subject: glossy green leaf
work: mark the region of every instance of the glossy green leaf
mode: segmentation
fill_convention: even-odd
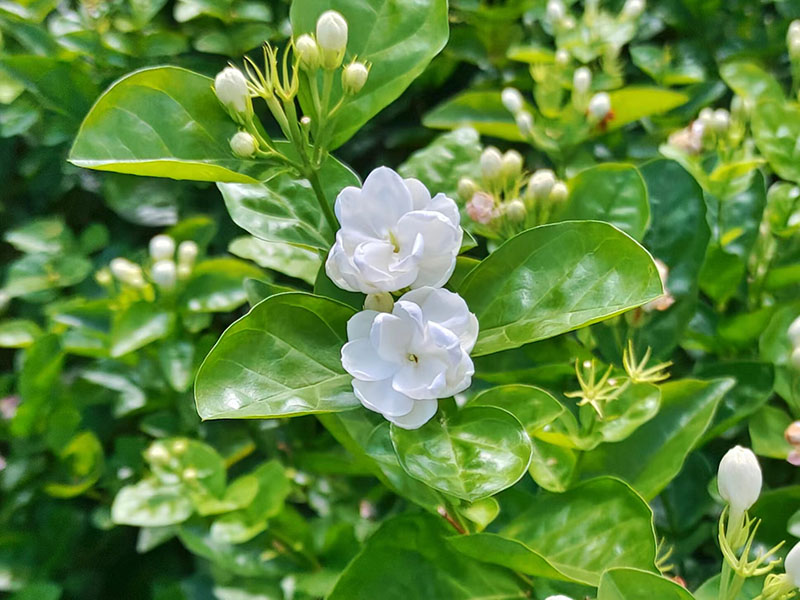
[[[555,492],[565,492],[573,482],[575,470],[578,462],[579,452],[575,449],[550,443],[536,437],[531,437],[533,452],[529,473],[537,485],[548,491]]]
[[[174,323],[174,315],[152,303],[142,301],[133,304],[115,314],[112,325],[110,356],[118,357],[141,348],[168,335]]]
[[[651,511],[646,502],[626,484],[613,478],[599,478],[579,485],[561,494],[541,493],[536,495],[526,510],[500,532],[501,536],[516,540],[544,558],[556,569],[572,580],[597,585],[604,570],[615,567],[629,567],[655,572],[656,545]],[[503,555],[485,555],[484,561],[498,562],[503,560]]]
[[[544,390],[533,386],[516,384],[508,384],[485,390],[470,400],[469,406],[492,406],[504,409],[516,417],[530,435],[544,425],[548,424],[564,411],[563,406],[550,394]]]
[[[11,263],[7,271],[5,285],[1,289],[12,298],[52,289],[71,286],[81,282],[91,273],[91,262],[84,257],[72,254],[57,254],[53,255],[41,253],[25,255]]]
[[[480,322],[480,335],[474,351],[475,355],[489,354],[560,334],[623,312],[652,300],[662,293],[660,280],[654,263],[648,253],[631,238],[608,224],[588,221],[561,223],[543,226],[525,231],[506,242],[468,274],[458,290]]]
[[[69,498],[82,494],[96,483],[103,473],[105,466],[103,450],[102,446],[96,435],[90,431],[84,431],[74,436],[58,453],[60,464],[58,477],[46,483],[43,488],[46,493],[57,498]]]
[[[662,393],[661,408],[657,416],[643,425],[622,442],[603,445],[585,455],[581,464],[581,477],[588,478],[601,474],[615,475],[627,481],[646,498],[653,498],[665,487],[680,470],[686,457],[694,448],[711,422],[716,409],[724,395],[733,387],[734,381],[730,379],[721,379],[705,381],[687,379],[668,383],[661,386]]]
[[[211,78],[177,67],[154,67],[134,72],[114,83],[97,101],[82,123],[69,156],[70,162],[81,167],[121,173],[202,181],[256,183],[265,164],[261,162],[237,158],[230,149],[229,141],[238,128],[214,95]]]
[[[54,254],[74,250],[75,240],[73,235],[62,219],[58,218],[44,218],[35,220],[5,232],[3,239],[20,251],[27,254],[38,253]]]
[[[153,527],[164,526],[180,523],[189,518],[193,511],[191,499],[186,495],[181,487],[164,485],[154,480],[147,479],[121,489],[115,498],[112,507],[112,518],[115,523],[128,525]]]
[[[24,348],[30,346],[42,334],[42,330],[35,322],[23,319],[11,319],[0,322],[0,347],[9,348]]]
[[[502,104],[500,91],[467,91],[441,104],[425,115],[422,122],[425,126],[435,129],[454,129],[466,126],[473,128],[481,134],[512,141],[522,141],[523,138],[516,124],[514,117]]]
[[[445,536],[452,531],[442,519],[426,515],[403,515],[384,522],[380,529],[368,540],[360,554],[345,569],[329,596],[329,600],[349,600],[375,598],[386,600],[429,600],[435,598],[446,598],[452,600],[472,600],[485,599],[502,600],[525,597],[512,573],[494,566],[480,563],[452,549],[447,543]]]
[[[659,88],[640,86],[632,86],[609,92],[613,114],[613,118],[609,121],[608,130],[615,130],[645,117],[664,113],[684,104],[689,100],[688,96],[680,92]]]
[[[198,411],[203,419],[228,418],[263,418],[345,410],[359,405],[351,389],[351,377],[341,367],[340,350],[346,339],[346,322],[355,313],[351,308],[329,299],[302,293],[286,293],[267,298],[227,329],[204,361],[197,375],[195,390]]]
[[[784,436],[785,431],[794,420],[785,410],[772,406],[764,406],[749,419],[748,426],[752,450],[760,456],[785,460],[793,449],[792,445],[787,442]]]
[[[649,223],[650,211],[645,183],[637,168],[629,165],[608,163],[584,170],[567,182],[570,192],[568,201],[563,210],[557,213],[554,220],[595,220],[608,222],[638,240],[642,239]]]
[[[269,242],[250,236],[235,238],[229,245],[228,250],[234,255],[256,262],[259,266],[277,271],[284,274],[301,279],[313,285],[320,267],[321,262],[318,254],[308,249],[286,243],[274,242]]]
[[[763,99],[783,100],[784,96],[782,88],[776,79],[755,63],[745,60],[734,60],[720,66],[720,74],[727,85],[739,96],[756,101]]]
[[[366,84],[356,95],[346,97],[334,124],[331,148],[341,145],[376,114],[400,96],[405,89],[420,75],[428,64],[442,49],[447,41],[449,33],[446,0],[426,0],[414,2],[409,0],[297,0],[291,4],[290,15],[294,35],[314,32],[317,19],[324,11],[332,9],[341,13],[350,24],[345,61],[357,56],[359,60],[372,65]],[[337,76],[331,98],[333,105],[342,97],[341,84]]]
[[[400,463],[409,475],[447,494],[472,502],[492,495],[514,484],[525,474],[531,459],[530,441],[525,430],[517,419],[507,411],[488,406],[468,406],[452,414],[440,410],[438,415],[420,428],[412,430],[391,426],[391,438]]]
[[[797,145],[797,140],[800,135],[800,105],[768,99],[758,103],[752,113],[752,128],[755,141],[759,151],[768,161],[771,167],[781,178],[795,182],[800,182],[800,149]]]
[[[158,360],[164,374],[171,387],[177,391],[183,392],[189,389],[193,379],[195,359],[195,345],[187,339],[168,339],[158,347]]]
[[[181,302],[188,311],[195,312],[230,312],[245,303],[247,298],[243,283],[246,278],[263,278],[263,271],[251,264],[234,258],[215,258],[199,262],[194,268],[181,295]]]
[[[607,571],[603,574],[599,584],[597,600],[633,600],[637,598],[657,598],[661,600],[694,600],[692,594],[684,587],[662,576],[636,569],[624,568],[615,568]]]

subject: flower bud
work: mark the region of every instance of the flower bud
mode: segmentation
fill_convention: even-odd
[[[181,265],[187,265],[191,267],[194,263],[199,251],[198,246],[193,240],[187,240],[180,243],[177,254],[178,256],[178,263]]]
[[[566,15],[566,10],[562,0],[549,0],[546,6],[546,12],[547,18],[551,23],[556,24],[560,23]]]
[[[732,515],[739,515],[745,512],[757,501],[760,494],[762,483],[762,473],[755,454],[749,449],[740,446],[736,446],[728,451],[720,462],[718,473],[718,489],[721,497],[729,504]]]
[[[796,588],[800,588],[800,543],[796,543],[787,555],[784,561],[785,572],[788,578],[794,586]]]
[[[790,25],[787,32],[786,42],[789,50],[789,54],[792,59],[797,58],[798,54],[798,46],[800,46],[800,20],[793,20]]]
[[[466,212],[471,219],[476,222],[484,225],[489,224],[494,217],[495,213],[495,206],[492,196],[484,192],[477,192],[466,205]]]
[[[145,451],[145,458],[152,463],[163,463],[170,459],[170,455],[166,448],[160,443],[154,443]]]
[[[177,279],[177,271],[175,262],[170,259],[156,261],[151,268],[150,274],[153,281],[162,289],[171,289],[175,286]]]
[[[502,175],[506,178],[512,178],[517,176],[521,173],[523,165],[523,158],[520,153],[515,150],[509,150],[502,155]]]
[[[188,264],[178,264],[177,269],[177,276],[179,280],[185,280],[189,278],[192,272],[192,266]]]
[[[558,49],[555,54],[554,61],[557,66],[563,68],[569,64],[570,60],[570,55],[568,51],[564,49]]]
[[[628,20],[633,20],[638,18],[644,12],[645,6],[645,0],[626,0],[620,13],[622,18]]]
[[[787,34],[787,40],[793,37],[800,37],[800,20],[795,19],[791,22],[788,29]]]
[[[516,115],[516,124],[521,134],[526,138],[530,138],[533,133],[534,120],[532,114],[527,111],[523,110]]]
[[[145,284],[141,268],[138,264],[132,262],[124,258],[115,258],[110,262],[109,266],[114,277],[122,283],[136,287],[143,287]]]
[[[394,300],[390,293],[386,292],[367,294],[363,307],[366,310],[372,310],[380,312],[391,312],[394,306]]]
[[[800,370],[800,347],[795,347],[792,352],[790,356],[790,364],[795,370]]]
[[[480,158],[480,166],[483,177],[490,181],[498,179],[502,175],[503,159],[498,149],[493,147],[488,147],[483,152]]]
[[[787,44],[789,56],[793,60],[797,59],[800,55],[800,34],[789,39]]]
[[[590,89],[592,81],[592,75],[590,69],[584,66],[583,66],[575,70],[573,77],[573,85],[574,91],[578,94],[586,94]]]
[[[320,50],[315,40],[308,34],[303,34],[294,41],[294,48],[301,67],[308,71],[314,71],[320,66]]]
[[[709,107],[705,107],[699,112],[697,120],[701,123],[706,126],[711,126],[713,119],[714,111]]]
[[[524,203],[519,199],[513,199],[504,206],[504,210],[505,214],[510,221],[516,223],[520,223],[525,221],[527,214],[527,210]]]
[[[149,243],[149,252],[152,259],[156,261],[166,259],[170,259],[174,256],[175,250],[175,242],[172,237],[165,234],[159,234],[152,238]]]
[[[235,155],[241,158],[251,158],[257,149],[257,143],[254,137],[251,134],[241,131],[234,134],[230,141],[230,147]]]
[[[611,103],[609,95],[605,92],[601,92],[594,95],[589,102],[588,109],[588,113],[594,120],[599,121],[607,117],[607,116],[611,110]]]
[[[249,91],[246,78],[238,68],[228,66],[215,76],[214,89],[216,95],[219,100],[228,110],[241,115],[247,114],[252,111]]]
[[[715,110],[711,118],[711,127],[716,133],[721,134],[726,133],[730,125],[730,113],[724,107],[719,109]]]
[[[569,194],[568,188],[565,183],[561,181],[557,181],[553,186],[549,196],[549,200],[554,203],[558,204],[564,202],[567,198]]]
[[[364,86],[368,78],[368,69],[362,62],[353,62],[345,67],[342,73],[342,86],[345,93],[352,95],[357,94]]]
[[[522,95],[516,88],[506,87],[502,92],[501,97],[504,107],[510,112],[515,115],[521,111],[524,105],[524,101]]]
[[[457,193],[462,199],[466,201],[472,198],[473,195],[478,191],[478,187],[476,183],[471,179],[466,177],[462,177],[458,183]]]
[[[787,335],[791,343],[794,347],[800,346],[800,317],[793,320],[789,327],[787,331]]]
[[[337,69],[341,63],[346,49],[348,38],[348,25],[345,19],[339,12],[332,10],[328,10],[321,15],[316,24],[316,39],[322,55],[322,65],[327,69]]]
[[[553,595],[549,596],[544,600],[571,600],[573,599],[565,595],[557,594],[559,595]]]
[[[528,196],[536,200],[543,200],[548,198],[556,182],[555,174],[549,169],[539,169],[533,173],[529,181],[526,192]]]
[[[787,427],[784,433],[784,437],[788,443],[794,446],[800,445],[800,421],[794,421]]]

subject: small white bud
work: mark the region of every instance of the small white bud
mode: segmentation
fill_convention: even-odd
[[[800,446],[800,421],[793,421],[786,429],[784,433],[784,437],[788,443],[794,446]]]
[[[174,288],[177,280],[177,271],[175,262],[170,259],[156,261],[151,268],[151,278],[159,287],[166,290]]]
[[[243,114],[249,111],[251,108],[249,92],[246,78],[239,69],[229,66],[224,69],[216,76],[214,84],[214,90],[217,97],[224,106],[235,113]]]
[[[583,66],[575,70],[573,77],[573,88],[577,94],[586,94],[590,89],[592,81],[592,75],[590,69],[584,66]]]
[[[788,553],[784,561],[785,572],[788,578],[796,588],[800,588],[800,543],[797,543]]]
[[[556,182],[556,177],[552,170],[548,169],[539,169],[532,174],[526,191],[528,196],[538,200],[542,200],[548,198]]]
[[[189,278],[192,272],[192,266],[188,264],[179,264],[177,267],[177,276],[179,280],[185,280]]]
[[[791,38],[800,36],[800,20],[795,19],[791,22],[788,29],[787,34],[787,40]]]
[[[637,19],[645,10],[645,0],[626,0],[621,12],[621,16],[623,19],[632,20]]]
[[[524,105],[524,101],[522,95],[516,88],[506,87],[502,92],[501,97],[504,107],[510,112],[515,115],[521,111]]]
[[[458,183],[457,193],[462,199],[466,201],[472,198],[473,195],[478,191],[478,187],[476,183],[471,179],[466,177],[462,177]]]
[[[125,284],[135,287],[143,287],[145,284],[141,268],[138,264],[132,262],[124,258],[119,257],[112,260],[109,265],[111,271],[116,279]]]
[[[553,595],[549,596],[544,600],[573,600],[573,599],[569,597],[564,595],[559,594],[557,595]]]
[[[146,459],[150,462],[158,463],[167,461],[170,457],[169,453],[165,447],[160,443],[156,443],[151,445],[146,452]]]
[[[546,11],[547,19],[552,23],[557,24],[561,22],[566,15],[566,10],[564,4],[561,0],[549,0],[546,7]]]
[[[699,112],[697,120],[707,126],[711,125],[713,119],[714,111],[709,107],[705,107]]]
[[[352,95],[357,94],[364,86],[367,81],[369,72],[367,67],[362,62],[353,62],[345,67],[342,73],[342,86],[345,93]]]
[[[793,346],[796,347],[800,346],[800,317],[797,317],[790,325],[787,331],[787,334]]]
[[[556,65],[562,68],[567,66],[570,61],[570,55],[568,51],[564,49],[560,49],[556,51],[554,59]]]
[[[348,24],[342,15],[336,11],[330,10],[323,13],[319,18],[316,25],[316,39],[322,55],[322,64],[327,69],[336,69],[340,65],[346,49],[348,38]]]
[[[534,122],[532,114],[527,111],[523,110],[516,114],[516,124],[521,134],[526,138],[530,138],[533,132]]]
[[[388,313],[391,312],[394,306],[394,301],[390,293],[386,292],[380,293],[368,294],[365,299],[363,307],[366,310],[371,310]]]
[[[760,494],[762,483],[762,473],[755,454],[749,449],[740,446],[736,446],[728,451],[720,461],[718,473],[718,489],[721,497],[729,503],[732,515],[740,515],[746,511],[757,501]]]
[[[791,59],[797,59],[800,55],[800,35],[797,35],[790,38],[787,44],[789,55]]]
[[[192,467],[187,467],[189,468],[184,469],[182,473],[182,479],[192,481],[197,479],[199,474],[196,468]]]
[[[500,177],[502,173],[503,161],[502,156],[497,148],[491,147],[487,147],[483,152],[480,158],[480,166],[483,177],[488,180],[494,180]]]
[[[294,41],[294,48],[300,64],[303,69],[310,71],[316,70],[320,64],[320,50],[315,40],[308,34],[303,34]]]
[[[605,118],[611,110],[611,103],[609,95],[605,92],[601,92],[594,95],[589,101],[588,110],[590,116],[594,119],[599,121]]]
[[[188,442],[184,439],[178,439],[173,442],[172,446],[172,450],[174,453],[179,455],[184,453],[188,448]]]
[[[178,247],[178,253],[177,251],[179,265],[187,265],[191,267],[194,263],[198,255],[199,250],[197,244],[191,240],[187,240],[180,243]]]
[[[564,202],[567,198],[569,193],[568,189],[565,183],[561,181],[557,181],[554,185],[551,191],[549,196],[549,200],[554,203],[560,203]]]
[[[504,206],[505,214],[510,221],[516,223],[520,223],[525,221],[527,213],[526,205],[519,199],[513,199]]]
[[[512,178],[517,176],[521,173],[524,161],[520,153],[512,149],[504,153],[502,159],[502,175],[507,178]]]
[[[241,158],[251,158],[257,149],[257,143],[254,137],[249,133],[243,131],[239,131],[230,139],[230,148],[235,155]]]
[[[726,109],[721,108],[714,111],[711,120],[712,127],[716,133],[721,134],[726,132],[729,128],[731,119],[730,114]]]
[[[149,246],[149,252],[152,259],[157,261],[158,260],[169,259],[173,257],[175,252],[175,242],[172,237],[165,234],[159,234],[150,239]]]

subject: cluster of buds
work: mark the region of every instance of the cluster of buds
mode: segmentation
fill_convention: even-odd
[[[177,247],[177,263],[176,259],[176,244],[174,239],[164,234],[160,234],[153,237],[149,243],[149,251],[151,262],[149,269],[149,278],[161,291],[169,291],[175,288],[178,281],[187,279],[191,274],[198,252],[198,245],[193,241],[189,240],[181,242]],[[122,286],[144,290],[150,288],[145,276],[145,271],[142,266],[126,258],[118,257],[110,262],[108,271],[100,271],[97,276],[98,282],[104,285],[111,285],[113,276]]]
[[[525,103],[522,95],[516,88],[508,87],[502,90],[501,99],[504,106],[514,117],[518,128],[523,138],[528,139],[533,136],[534,121],[532,113],[525,108]]]
[[[458,194],[466,204],[466,212],[472,221],[503,237],[510,236],[527,227],[546,222],[553,206],[563,203],[569,194],[566,185],[557,179],[552,171],[547,169],[537,170],[529,178],[523,169],[523,158],[515,149],[502,153],[496,147],[487,147],[480,157],[480,177],[476,180],[464,177],[458,183]]]
[[[731,131],[731,113],[724,108],[714,109],[707,107],[700,111],[698,117],[685,128],[675,131],[669,136],[668,143],[673,146],[680,149],[689,154],[697,155],[708,149],[715,147],[718,142],[726,140]]]
[[[196,467],[186,464],[186,454],[189,447],[188,440],[181,438],[169,440],[160,440],[151,444],[144,453],[144,458],[161,481],[168,484],[186,483],[191,485],[196,482],[200,474]]]

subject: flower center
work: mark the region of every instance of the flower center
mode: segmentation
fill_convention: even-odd
[[[410,352],[407,356],[407,358],[410,362],[417,363],[418,363],[418,358],[415,354],[411,353]]]
[[[399,243],[397,239],[392,231],[389,231],[389,240],[392,244],[394,253],[398,253],[400,249]]]

